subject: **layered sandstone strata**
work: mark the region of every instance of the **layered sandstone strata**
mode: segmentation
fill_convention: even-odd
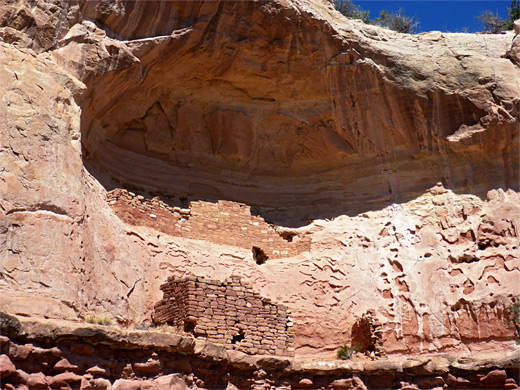
[[[517,57],[519,38],[512,32],[494,35],[432,33],[403,35],[343,18],[325,1],[294,0],[290,1],[27,1],[8,0],[0,5],[0,258],[0,308],[8,313],[78,320],[88,311],[110,312],[122,326],[148,319],[162,295],[159,286],[170,276],[198,275],[223,280],[234,274],[249,282],[260,294],[288,306],[293,313],[296,355],[323,353],[332,356],[336,348],[351,341],[353,324],[371,309],[382,326],[383,348],[388,354],[480,350],[510,345],[511,332],[502,324],[512,297],[520,295],[520,210],[518,149],[520,70]],[[228,221],[265,222],[263,230],[291,248],[290,236],[308,239],[305,248],[274,257],[275,246],[268,243],[259,249],[274,256],[260,265],[252,252],[253,238],[241,246]],[[183,215],[189,204],[209,205],[195,236],[172,235],[177,221],[170,213],[188,221],[195,219],[194,209]],[[143,202],[115,207],[107,203],[107,194],[118,187],[143,194]],[[139,218],[143,203],[156,197],[164,198],[173,212],[155,202],[163,221],[152,224],[150,216]],[[225,211],[225,232],[209,227]],[[252,216],[238,213],[239,203],[248,206]]]
[[[120,8],[94,12],[91,5],[85,12],[103,26],[110,39],[76,26],[77,44],[65,40],[55,52],[65,60],[75,53],[87,58],[96,38],[107,47],[105,65],[93,67],[83,78],[89,85],[82,114],[83,156],[124,184],[182,199],[231,200],[254,206],[265,219],[282,225],[302,226],[310,220],[357,214],[393,203],[411,200],[440,181],[454,191],[484,196],[488,190],[500,187],[518,189],[518,67],[504,56],[511,47],[511,35],[504,36],[431,33],[417,36],[404,36],[355,22],[346,22],[321,3],[296,2],[285,5],[274,2],[196,2],[189,6],[176,1],[162,3],[162,11],[172,16],[169,34],[154,26],[146,34],[138,25],[156,26],[155,19],[136,20],[155,9],[153,5],[128,2],[125,19]],[[118,58],[120,72],[107,71],[109,58]]]

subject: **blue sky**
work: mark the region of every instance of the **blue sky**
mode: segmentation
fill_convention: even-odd
[[[478,1],[472,0],[460,0],[456,1],[446,0],[388,0],[384,1],[378,0],[353,0],[354,4],[361,6],[365,10],[370,10],[370,14],[371,20],[379,15],[379,11],[385,9],[392,11],[396,11],[401,7],[407,16],[416,16],[420,21],[419,27],[417,32],[422,32],[435,30],[455,32],[463,32],[464,27],[468,28],[468,32],[475,32],[482,31],[482,27],[475,17],[485,10],[491,10],[493,13],[498,12],[503,19],[507,19],[507,9],[511,4],[511,0],[482,0]]]

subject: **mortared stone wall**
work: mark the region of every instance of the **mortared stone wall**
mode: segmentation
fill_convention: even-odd
[[[249,206],[236,202],[220,200],[216,203],[201,201],[190,202],[189,208],[171,207],[157,197],[150,199],[123,189],[116,189],[107,193],[107,201],[116,214],[122,221],[131,225],[149,227],[173,236],[195,239],[201,239],[218,244],[231,245],[252,250],[255,258],[260,265],[268,259],[285,258],[295,256],[310,249],[310,238],[306,236],[301,237],[297,234],[282,234],[278,232],[261,217],[252,215]]]
[[[268,354],[282,356],[294,356],[294,333],[292,320],[286,307],[273,303],[270,299],[262,297],[247,285],[242,283],[239,277],[233,276],[224,282],[212,280],[201,277],[190,276],[182,278],[171,276],[161,287],[164,294],[163,298],[155,305],[154,320],[156,324],[168,324],[214,343],[223,344],[229,349],[234,349],[249,354]]]

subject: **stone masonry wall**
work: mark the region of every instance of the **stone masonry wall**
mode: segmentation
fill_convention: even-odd
[[[122,189],[116,189],[107,193],[107,201],[118,217],[126,223],[137,226],[144,226],[158,230],[170,235],[193,239],[203,239],[218,244],[231,245],[253,250],[258,247],[269,259],[291,257],[310,249],[310,239],[306,237],[300,237],[296,234],[290,234],[285,238],[259,216],[252,216],[250,206],[230,201],[219,201],[215,203],[200,201],[190,202],[189,208],[171,207],[157,197],[148,200],[144,197]]]
[[[181,278],[172,276],[161,287],[164,294],[163,299],[155,305],[154,320],[156,324],[167,324],[182,328],[187,332],[193,333],[195,337],[200,337],[212,342],[226,345],[230,349],[234,349],[250,354],[268,354],[282,356],[292,356],[294,352],[294,333],[292,321],[285,306],[273,303],[267,298],[263,298],[248,286],[241,283],[240,278],[232,276],[229,280],[222,282],[192,276]]]
[[[126,223],[143,226],[159,230],[167,234],[175,236],[181,236],[182,224],[186,222],[190,215],[190,210],[178,207],[171,207],[157,197],[151,199],[147,199],[140,195],[121,189],[116,189],[107,193],[107,200],[109,205],[115,210],[118,217]]]

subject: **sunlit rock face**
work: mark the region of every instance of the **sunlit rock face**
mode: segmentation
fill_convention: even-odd
[[[123,18],[121,9],[92,13],[90,1],[86,13],[102,24],[111,36],[130,41],[110,43],[106,50],[118,53],[125,70],[107,72],[90,83],[83,118],[83,141],[88,157],[128,184],[187,199],[228,199],[251,204],[269,219],[282,224],[303,224],[310,219],[356,213],[380,207],[396,201],[408,200],[440,181],[455,191],[485,194],[490,188],[518,188],[518,80],[518,68],[500,56],[508,45],[501,37],[429,34],[417,37],[399,35],[373,27],[352,23],[339,25],[339,19],[319,20],[311,17],[312,5],[253,2],[193,2],[174,2],[129,2]],[[342,34],[333,32],[336,26]]]
[[[484,349],[506,344],[511,333],[503,325],[505,308],[519,291],[519,111],[520,69],[513,57],[519,40],[511,32],[501,35],[443,34],[404,35],[342,18],[328,2],[296,0],[290,1],[147,1],[5,2],[0,9],[0,70],[1,122],[0,222],[2,269],[0,307],[10,313],[74,319],[88,311],[108,311],[122,324],[146,320],[161,295],[159,286],[170,275],[194,274],[222,280],[238,274],[263,295],[288,306],[293,311],[296,354],[333,353],[337,346],[348,343],[354,321],[371,309],[382,325],[384,349],[389,353]],[[134,191],[131,202],[109,204],[106,191]],[[258,262],[258,252],[269,257]]]

